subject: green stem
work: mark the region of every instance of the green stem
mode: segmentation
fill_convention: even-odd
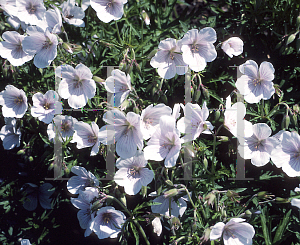
[[[264,100],[261,100],[260,106],[261,108],[261,118],[264,118]]]
[[[120,36],[119,27],[118,29],[117,21],[115,21],[115,25],[117,32],[118,39],[121,45],[123,44],[123,42]]]
[[[151,245],[147,238],[145,233],[143,229],[139,223],[135,220],[133,220],[134,224],[137,226],[145,241],[147,245]]]

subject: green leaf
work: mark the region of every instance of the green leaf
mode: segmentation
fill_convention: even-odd
[[[288,213],[285,215],[283,219],[278,226],[276,230],[276,233],[273,240],[273,244],[274,244],[282,239],[284,233],[288,225],[290,218],[291,212],[292,210],[290,209]]]
[[[8,233],[11,237],[13,233],[13,227],[11,227],[13,226],[9,227],[8,232]]]
[[[269,230],[268,230],[266,217],[265,214],[265,208],[261,210],[261,216],[260,214],[261,220],[261,227],[262,225],[263,236],[265,240],[266,245],[271,245]]]
[[[139,245],[139,234],[135,226],[132,222],[130,222],[130,226],[133,232],[134,236],[136,240],[136,245]]]

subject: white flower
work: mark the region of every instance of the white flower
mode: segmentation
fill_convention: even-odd
[[[91,3],[91,7],[95,10],[97,15],[100,20],[106,23],[107,23],[113,20],[120,20],[123,15],[123,5],[127,3],[127,0],[91,0],[90,3]]]
[[[31,211],[35,210],[37,206],[37,202],[38,198],[41,205],[44,209],[52,209],[51,201],[50,197],[54,192],[54,190],[50,191],[49,191],[53,186],[49,183],[45,183],[41,186],[39,187],[36,185],[31,183],[27,183],[27,187],[24,192],[27,192],[26,200],[24,201],[23,206],[26,210]]]
[[[84,11],[83,9],[77,6],[75,6],[75,1],[69,0],[68,0],[61,5],[62,11],[62,15],[64,20],[69,24],[80,27],[84,27],[85,25],[84,21],[82,20],[85,16]]]
[[[205,101],[201,110],[200,105],[196,104],[187,103],[185,107],[184,108],[184,117],[178,120],[177,125],[177,127],[181,133],[187,134],[183,137],[183,141],[186,142],[194,140],[199,137],[200,133],[210,134],[210,133],[209,129],[213,131],[213,127],[211,123],[205,120],[209,117],[209,112],[206,106],[206,102]]]
[[[51,123],[52,120],[55,114],[61,114],[62,110],[62,106],[60,101],[58,101],[59,98],[57,93],[53,90],[49,90],[43,96],[43,94],[39,92],[33,95],[32,99],[33,101],[33,105],[31,109],[31,115],[34,117],[38,117],[39,120],[42,121],[47,124]]]
[[[93,199],[99,195],[98,189],[94,187],[86,187],[84,191],[80,190],[79,189],[79,194],[78,198],[71,198],[71,202],[76,208],[80,209],[77,214],[77,216],[81,228],[86,230],[84,234],[85,237],[89,236],[92,232],[91,227],[92,219],[92,215],[94,215],[92,212],[91,208],[92,204],[91,203]]]
[[[30,239],[22,239],[21,241],[21,245],[31,245],[30,241],[28,240]]]
[[[293,198],[292,200],[291,198],[291,205],[294,206],[298,207],[300,210],[300,199]]]
[[[82,0],[81,4],[81,8],[83,9],[84,12],[90,5],[90,0]]]
[[[236,137],[238,137],[238,135],[242,137],[250,137],[253,133],[252,129],[252,125],[249,121],[242,119],[245,117],[246,113],[246,109],[245,105],[241,102],[234,103],[231,107],[231,98],[229,95],[226,99],[226,109],[224,113],[224,124],[229,131]],[[238,129],[238,126],[243,127],[242,131]]]
[[[226,225],[222,222],[218,222],[218,223],[214,225],[210,233],[210,240],[215,240],[221,238],[221,236],[223,236],[224,244],[227,245],[251,245],[252,243],[252,239],[255,233],[253,226],[243,221],[245,221],[245,219],[239,218],[232,218],[228,223],[227,221]]]
[[[158,161],[165,159],[164,164],[166,168],[175,167],[177,159],[179,155],[181,147],[181,144],[179,136],[179,132],[176,128],[176,124],[175,119],[171,116],[162,116],[160,119],[159,126],[148,142],[144,150],[145,157],[148,161],[148,159]]]
[[[6,125],[2,127],[0,133],[0,137],[3,142],[3,146],[5,150],[9,150],[14,148],[15,147],[19,147],[20,145],[21,133],[20,129],[17,129],[16,126],[16,119],[14,118],[5,118],[5,121]]]
[[[223,42],[221,47],[226,54],[230,57],[237,56],[243,53],[243,46],[244,44],[242,40],[238,37],[232,37],[227,40]]]
[[[74,166],[71,168],[71,172],[77,175],[70,178],[67,183],[67,187],[68,191],[72,194],[78,194],[80,190],[84,190],[86,188],[84,187],[93,186],[98,186],[99,184],[99,182],[97,178],[89,171],[88,171],[83,167],[78,166]]]
[[[71,108],[77,109],[83,107],[87,104],[87,101],[95,96],[96,89],[96,85],[94,80],[92,79],[93,75],[88,67],[82,64],[78,64],[75,69],[72,66],[68,65],[61,66],[61,75],[62,79],[59,85],[58,93],[63,99],[68,99],[68,103]]]
[[[81,121],[76,123],[75,124],[74,126],[75,132],[73,136],[73,141],[78,143],[77,144],[77,148],[80,149],[93,146],[92,147],[91,156],[95,156],[98,152],[101,141],[102,143],[106,141],[106,134],[105,129],[103,126],[99,131],[99,129],[98,125],[94,122],[90,123],[92,124],[90,125]]]
[[[56,35],[50,33],[48,28],[44,33],[44,30],[41,28],[37,26],[29,26],[26,31],[30,36],[26,36],[22,42],[23,49],[27,54],[31,55],[35,55],[34,60],[34,65],[39,68],[44,68],[49,65],[50,65],[52,61],[56,58],[58,41]]]
[[[172,111],[171,108],[163,104],[158,104],[153,107],[153,103],[143,110],[142,109],[141,118],[141,131],[145,140],[149,139],[154,133],[159,126],[159,121],[161,117],[161,116],[166,115],[170,116]]]
[[[261,99],[268,100],[275,93],[275,89],[273,85],[274,85],[272,81],[274,78],[274,74],[275,70],[273,66],[270,62],[262,62],[259,68],[256,62],[252,60],[248,60],[247,62],[239,66],[240,72],[245,74],[238,78],[236,82],[236,86],[240,93],[244,95],[244,99],[249,103],[258,103]]]
[[[156,235],[159,236],[160,236],[162,232],[162,225],[159,217],[155,217],[152,221],[151,223],[152,223],[154,233],[158,234]]]
[[[111,76],[108,77],[105,81],[105,89],[110,93],[114,94],[114,96],[112,96],[112,101],[115,101],[112,103],[110,103],[116,107],[119,107],[127,97],[131,90],[131,81],[130,76],[128,73],[127,75],[123,72],[117,69],[112,71]]]
[[[116,173],[114,177],[114,181],[119,185],[124,187],[126,194],[131,195],[136,195],[140,190],[143,186],[147,186],[153,180],[154,176],[153,171],[152,171],[144,167],[147,165],[147,161],[145,160],[144,155],[142,151],[138,151],[136,155],[133,157],[125,159],[119,158],[116,163],[116,167],[119,169]]]
[[[55,9],[49,9],[46,11],[45,18],[47,25],[51,30],[51,33],[55,33],[57,34],[61,33],[62,23],[62,18],[59,9],[55,6],[53,4],[53,8]]]
[[[184,199],[181,196],[178,200],[179,206],[178,205],[173,198],[173,197],[170,198],[163,195],[161,195],[153,200],[153,202],[161,203],[161,205],[153,205],[152,204],[151,209],[153,213],[158,213],[164,215],[169,216],[169,211],[170,201],[171,203],[171,216],[173,216],[178,217],[183,215],[187,207],[187,205]]]
[[[104,239],[109,237],[112,238],[116,238],[121,229],[122,224],[126,221],[126,216],[120,211],[114,209],[114,207],[108,206],[100,208],[97,212],[97,216],[93,218],[91,225],[92,229],[97,235],[99,239]]]
[[[5,41],[1,42],[0,45],[0,54],[2,58],[6,58],[13,66],[20,66],[22,65],[33,58],[33,55],[29,55],[23,51],[22,44],[22,42],[25,37],[25,36],[19,34],[18,32],[14,31],[7,31],[3,33],[2,37]]]
[[[102,127],[103,130],[109,130],[107,135],[108,139],[107,145],[113,143],[112,138],[111,132],[115,131],[116,151],[119,156],[124,159],[132,157],[136,154],[137,150],[137,146],[141,150],[143,147],[143,136],[141,132],[140,125],[140,115],[136,114],[132,112],[128,112],[126,116],[121,111],[117,110],[113,110],[106,112],[103,116],[103,120],[110,125],[107,125]]]
[[[9,16],[13,16],[17,15],[18,9],[16,6],[16,0],[0,0],[0,9],[1,9],[6,12]]]
[[[27,102],[27,98],[24,91],[20,89],[18,89],[12,85],[7,85],[4,91],[0,92],[0,105],[2,105],[2,113],[4,117],[11,117],[22,118],[25,113],[26,112],[28,107]]]
[[[293,190],[296,192],[300,192],[300,187],[299,189],[300,185],[299,183],[299,187],[297,187]]]
[[[190,68],[196,72],[204,70],[208,62],[215,60],[217,56],[217,53],[213,44],[217,39],[216,33],[214,29],[210,27],[202,28],[198,33],[198,30],[196,29],[189,30],[184,36],[181,41],[181,49],[184,62],[189,65]]]
[[[294,131],[295,132],[288,132],[286,131],[282,133],[282,140],[280,144],[273,150],[271,154],[271,158],[274,164],[278,167],[282,167],[282,169],[289,177],[293,177],[300,176],[300,137],[298,133]]]
[[[246,137],[245,139],[245,143],[238,146],[238,150],[240,155],[245,159],[251,159],[251,163],[256,166],[260,167],[266,165],[270,160],[272,150],[276,147],[278,143],[277,140],[271,137],[270,136],[272,132],[271,128],[266,124],[264,123],[258,123],[253,125],[252,129],[254,134],[250,137]]]
[[[42,20],[45,14],[46,10],[46,8],[45,8],[42,0],[17,0],[16,3],[16,4],[18,8],[18,12],[17,16],[20,20],[25,22],[27,24],[36,25],[38,22],[38,20]]]
[[[64,140],[66,140],[66,137],[72,137],[75,131],[74,130],[74,124],[78,122],[78,120],[77,119],[70,116],[56,115],[53,120],[54,122],[55,123],[50,123],[47,128],[47,133],[50,141],[53,141],[55,138],[55,133],[57,129],[58,131],[58,138],[61,142],[63,137]]]
[[[168,38],[162,41],[161,41],[158,47],[159,50],[151,60],[150,63],[151,66],[158,69],[157,71],[160,76],[161,77],[167,79],[173,78],[176,74],[182,75],[186,73],[188,67],[184,61],[183,62],[182,54],[180,54],[181,50],[181,41],[178,41],[172,38]]]

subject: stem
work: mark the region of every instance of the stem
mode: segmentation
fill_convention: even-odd
[[[123,42],[120,36],[119,27],[118,29],[117,21],[115,21],[115,25],[117,32],[117,34],[119,41],[122,46]]]
[[[134,224],[137,226],[145,241],[147,245],[151,245],[147,238],[145,233],[143,229],[139,223],[135,220],[133,220]]]
[[[264,100],[261,100],[260,106],[261,108],[261,117],[264,118]]]

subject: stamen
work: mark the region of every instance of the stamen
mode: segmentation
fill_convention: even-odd
[[[253,82],[254,86],[261,85],[261,80],[259,79],[254,79]]]
[[[88,138],[88,143],[96,143],[97,139],[98,138],[94,135],[89,135]]]
[[[44,107],[45,111],[46,110],[50,109],[50,105],[51,106],[48,102],[46,102],[43,107]]]
[[[19,105],[19,104],[23,103],[23,97],[22,96],[18,96],[14,101],[15,103]]]
[[[195,44],[192,44],[191,47],[192,52],[198,52],[199,50],[199,45]]]

